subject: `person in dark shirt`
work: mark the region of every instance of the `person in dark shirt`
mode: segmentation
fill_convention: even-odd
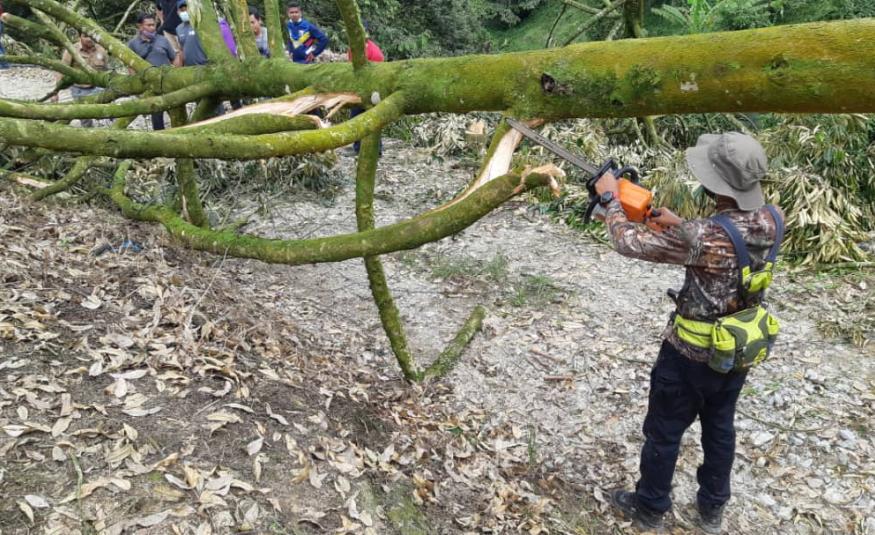
[[[156,67],[177,64],[177,55],[170,42],[164,36],[156,34],[156,20],[155,16],[148,14],[142,14],[137,18],[138,34],[128,42],[128,47],[151,65]],[[153,130],[163,130],[165,125],[163,112],[154,112],[151,116]]]
[[[308,64],[314,62],[316,57],[320,55],[328,45],[328,37],[315,25],[303,18],[301,5],[297,2],[290,2],[287,8],[288,21],[286,26],[289,38],[288,50],[290,57],[294,62]]]
[[[735,452],[734,418],[738,401],[748,370],[716,371],[710,362],[714,353],[712,333],[715,322],[762,302],[764,290],[748,292],[743,285],[743,257],[748,256],[746,269],[756,272],[767,268],[783,235],[783,216],[778,208],[766,205],[760,182],[768,170],[768,159],[760,143],[749,135],[733,132],[701,135],[696,146],[687,150],[687,162],[693,175],[716,202],[715,218],[684,220],[663,208],[649,220],[665,230],[660,232],[629,220],[619,200],[618,180],[608,172],[595,185],[613,246],[618,253],[628,257],[651,262],[684,266],[686,273],[683,287],[674,295],[676,308],[664,332],[662,345],[651,374],[648,409],[643,426],[645,440],[640,459],[640,477],[634,490],[617,489],[611,493],[611,503],[642,528],[659,531],[672,504],[672,482],[682,437],[694,420],[700,419],[704,459],[697,472],[698,490],[696,501],[699,516],[694,520],[705,533],[721,534],[723,513],[731,494],[730,478]],[[704,340],[686,330],[693,325],[705,329]],[[730,222],[740,244],[748,251],[740,252],[725,222]]]
[[[177,0],[177,12],[182,22],[176,29],[183,57],[182,65],[189,66],[206,65],[208,62],[208,58],[203,48],[200,40],[194,27],[190,21],[190,16],[188,12],[187,0]],[[237,47],[230,27],[225,19],[220,19],[219,23],[221,34],[226,45],[232,56],[237,57]]]
[[[160,24],[157,29],[157,33],[162,35],[166,38],[173,48],[175,53],[179,55],[180,47],[176,33],[176,29],[181,23],[177,10],[177,0],[156,0],[156,7]]]

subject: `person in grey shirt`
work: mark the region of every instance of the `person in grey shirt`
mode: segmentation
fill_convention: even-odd
[[[179,64],[177,56],[170,42],[164,36],[156,34],[156,19],[154,15],[146,14],[140,14],[137,20],[138,28],[138,34],[128,42],[128,47],[152,66],[159,67]],[[153,130],[163,130],[165,126],[163,112],[155,112],[151,116]]]
[[[177,5],[178,13],[180,18],[183,22],[177,27],[176,31],[182,52],[184,66],[206,65],[207,61],[207,57],[194,28],[190,21],[186,0],[178,0]]]
[[[267,29],[263,24],[263,19],[257,8],[249,6],[250,24],[256,41],[256,45],[260,54],[265,57],[270,57],[270,54]]]

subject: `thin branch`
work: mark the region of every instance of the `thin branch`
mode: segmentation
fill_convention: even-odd
[[[59,73],[70,79],[73,83],[79,83],[85,85],[98,85],[102,86],[105,81],[105,77],[100,73],[90,75],[78,69],[69,66],[60,61],[46,58],[39,56],[17,56],[3,55],[3,61],[11,64],[34,65],[40,66]]]
[[[568,46],[574,42],[584,33],[605,17],[613,12],[624,4],[627,0],[616,0],[615,2],[609,5],[590,18],[583,24],[579,27],[577,32],[569,39],[564,44],[564,46]]]
[[[0,119],[0,139],[14,144],[60,151],[125,158],[169,157],[176,158],[212,158],[228,160],[252,160],[306,153],[320,152],[344,146],[380,130],[404,114],[405,100],[402,93],[395,93],[367,112],[337,126],[316,131],[270,134],[256,136],[218,135],[193,136],[170,132],[115,131],[102,129],[84,129],[25,119]]]
[[[368,62],[366,56],[366,33],[361,20],[361,16],[358,4],[355,0],[336,0],[337,5],[343,19],[348,38],[348,44],[351,52],[353,67],[357,70],[366,66]]]
[[[39,201],[63,191],[67,190],[80,181],[90,167],[100,162],[101,158],[90,156],[85,156],[77,159],[71,169],[65,177],[43,189],[37,191],[32,194],[31,199],[35,201]],[[136,117],[127,117],[118,120],[113,124],[112,128],[120,130],[126,129],[133,121]]]
[[[265,11],[264,15],[268,31],[268,40],[271,56],[274,58],[285,58],[286,54],[285,41],[285,33],[282,23],[282,19],[279,0],[264,0]]]
[[[90,36],[107,50],[109,54],[117,58],[128,67],[136,71],[148,69],[150,64],[127,47],[125,43],[114,37],[95,22],[83,16],[53,0],[7,0],[12,3],[23,5],[42,11],[56,19],[65,22],[79,31],[85,33]]]
[[[559,13],[556,18],[550,29],[547,39],[545,43],[545,48],[549,48],[552,46],[554,34],[562,18],[566,12],[568,8],[569,4],[564,2]]]
[[[233,4],[232,9],[236,12],[237,18],[237,28],[238,39],[237,44],[238,50],[238,54],[241,60],[249,59],[254,60],[262,57],[258,51],[253,31],[249,20],[248,5],[247,0],[232,0]]]
[[[55,120],[90,119],[102,119],[147,114],[174,108],[199,99],[216,92],[212,84],[205,82],[161,96],[128,100],[123,102],[110,104],[37,104],[19,103],[6,100],[0,100],[0,116],[30,119]]]
[[[14,15],[10,13],[4,13],[0,19],[4,24],[19,31],[28,37],[41,38],[59,45],[63,44],[56,40],[56,34],[51,31],[50,28],[43,25]]]
[[[106,192],[127,217],[143,221],[152,221],[162,224],[172,236],[192,248],[242,258],[253,258],[268,263],[295,265],[325,262],[333,262],[415,248],[456,233],[468,227],[514,196],[534,188],[551,184],[553,179],[546,175],[531,174],[524,179],[517,175],[507,175],[493,181],[479,189],[465,200],[440,212],[432,212],[390,225],[359,233],[304,240],[277,240],[237,234],[233,232],[203,229],[186,222],[166,206],[147,206],[136,203],[124,194],[124,178],[115,182],[112,188]]]
[[[53,36],[53,41],[61,45],[64,49],[71,57],[72,61],[87,73],[92,75],[96,73],[95,69],[84,60],[79,51],[75,48],[73,44],[66,36],[54,23],[51,18],[41,11],[34,9],[33,12],[43,23],[48,29]]]
[[[593,15],[597,14],[599,11],[599,9],[573,0],[564,0],[563,3],[564,5],[573,7],[586,13]]]
[[[133,0],[118,23],[114,29],[112,33],[117,35],[121,29],[134,9],[141,3],[141,0]]]

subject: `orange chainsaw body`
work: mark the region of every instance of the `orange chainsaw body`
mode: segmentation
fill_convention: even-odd
[[[652,192],[624,178],[618,179],[619,196],[619,200],[629,220],[638,223],[644,223],[646,218],[651,212],[653,197]]]

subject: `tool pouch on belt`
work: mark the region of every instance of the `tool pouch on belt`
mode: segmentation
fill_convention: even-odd
[[[714,323],[690,320],[676,315],[674,325],[680,338],[694,346],[712,350],[708,365],[717,372],[745,371],[761,363],[768,357],[779,330],[779,323],[763,305],[757,305],[717,319]],[[739,291],[744,299],[762,292],[772,283],[772,274],[784,232],[783,221],[773,206],[767,205],[776,225],[776,239],[774,245],[767,255],[764,270],[752,272],[750,256],[740,232],[725,214],[718,215],[713,220],[722,226],[733,244],[738,261],[739,277]]]
[[[713,325],[711,333],[712,355],[708,363],[711,368],[721,373],[732,371],[744,371],[759,364],[767,358],[779,331],[779,322],[762,306],[756,306],[718,319]]]

